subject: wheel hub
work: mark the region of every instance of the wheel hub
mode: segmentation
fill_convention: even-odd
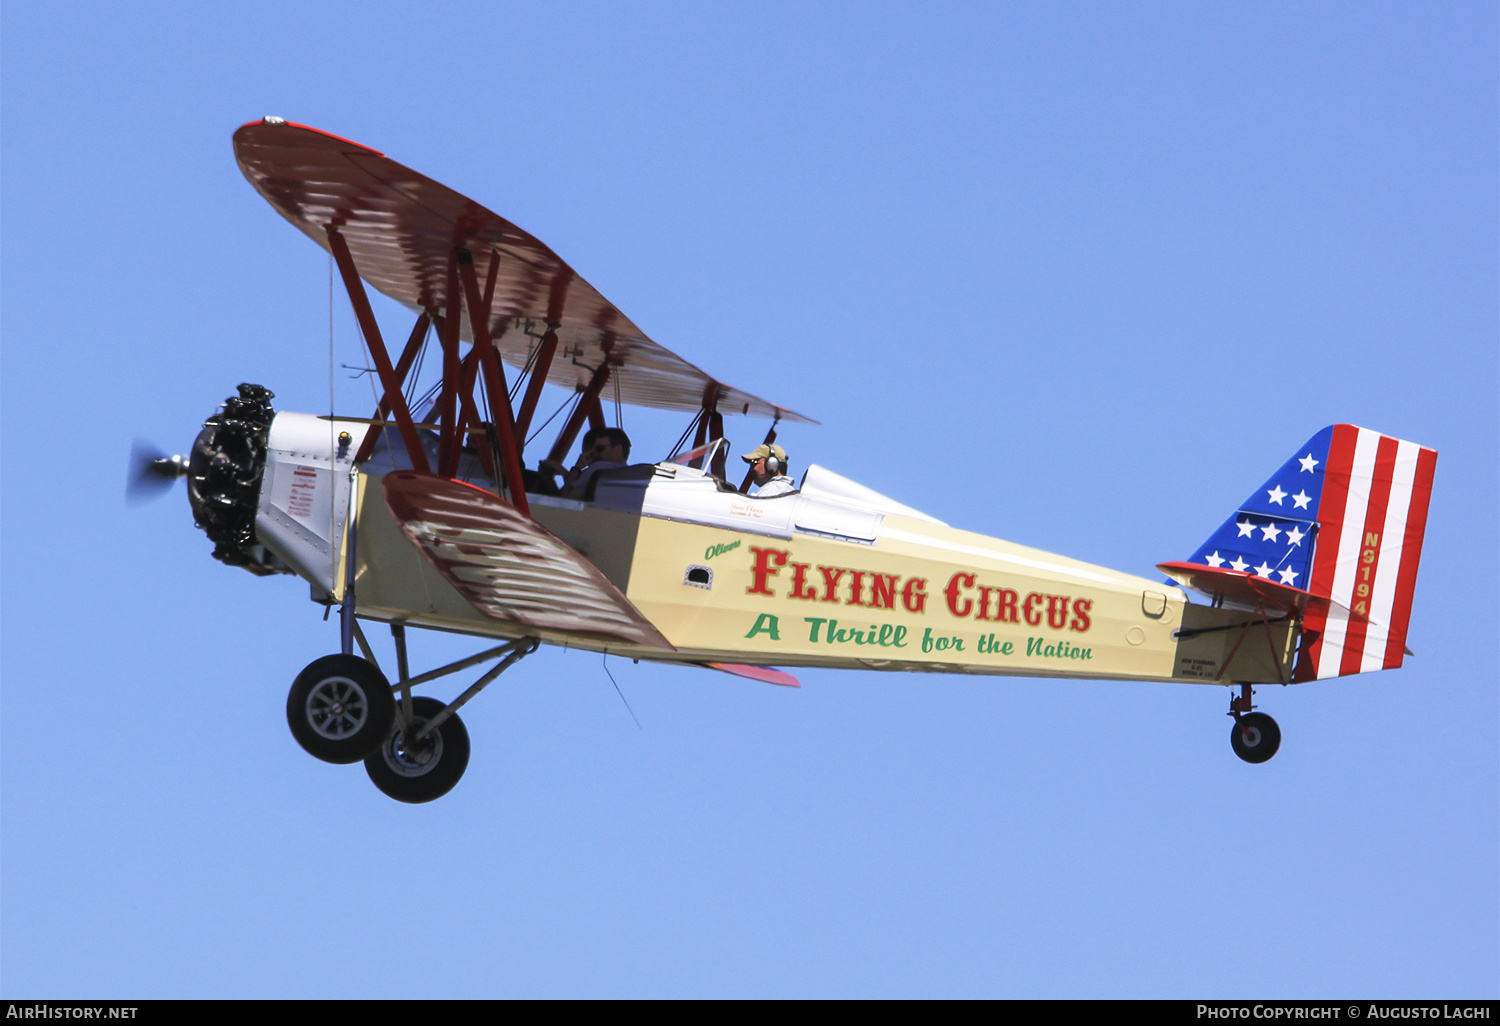
[[[431,771],[441,760],[443,746],[441,733],[436,730],[420,740],[408,741],[406,735],[398,729],[383,747],[382,752],[385,761],[392,771],[406,777],[419,777]],[[420,719],[413,728],[419,730],[428,721]]]
[[[310,690],[306,702],[307,722],[318,735],[329,740],[341,740],[354,734],[363,726],[368,715],[368,704],[363,691],[355,682],[345,677],[332,677],[321,681]]]

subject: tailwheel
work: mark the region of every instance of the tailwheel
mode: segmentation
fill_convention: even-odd
[[[447,707],[443,703],[428,697],[412,698],[412,724],[408,727],[400,723],[392,727],[380,747],[364,759],[366,771],[378,789],[395,800],[415,804],[432,801],[444,795],[455,786],[465,771],[470,753],[470,743],[466,728],[456,714],[450,715],[423,736],[421,731]]]
[[[1231,733],[1231,744],[1236,756],[1249,763],[1262,763],[1275,756],[1281,741],[1281,733],[1275,720],[1265,713],[1251,712],[1237,717]]]
[[[357,763],[375,750],[390,733],[395,713],[395,704],[389,684],[382,673],[367,660],[351,655],[336,654],[323,657],[308,665],[297,677],[288,695],[287,716],[292,735],[306,752],[323,761],[338,764]]]

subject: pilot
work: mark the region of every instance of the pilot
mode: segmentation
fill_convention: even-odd
[[[578,460],[573,468],[565,471],[557,462],[547,459],[540,461],[539,470],[544,475],[562,475],[563,482],[560,494],[568,498],[582,498],[586,493],[590,478],[599,471],[621,468],[627,465],[631,446],[630,440],[624,429],[607,427],[589,430],[584,436]]]
[[[755,496],[763,498],[779,496],[796,490],[793,480],[783,472],[788,469],[788,459],[784,448],[774,444],[762,444],[748,454],[743,454],[741,458],[751,465],[752,478],[758,488]]]

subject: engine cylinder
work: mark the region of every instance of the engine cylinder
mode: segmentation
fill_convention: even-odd
[[[238,395],[228,398],[220,411],[207,419],[192,448],[188,466],[188,496],[196,524],[215,545],[213,556],[226,564],[263,572],[256,550],[255,524],[261,481],[265,469],[267,440],[274,412],[271,402],[275,394],[262,386],[243,382],[238,387]]]

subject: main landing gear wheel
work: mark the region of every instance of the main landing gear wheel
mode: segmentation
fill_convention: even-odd
[[[453,789],[465,771],[470,753],[470,743],[466,728],[455,713],[423,738],[409,741],[399,723],[393,727],[379,749],[364,759],[366,771],[378,789],[395,800],[415,804],[433,801]],[[412,701],[414,723],[412,733],[416,733],[446,707],[444,703],[428,697],[415,697]]]
[[[1281,740],[1279,727],[1270,716],[1263,713],[1251,712],[1240,716],[1232,728],[1231,744],[1236,755],[1248,763],[1264,763],[1277,753]]]
[[[335,654],[315,660],[298,675],[288,696],[287,717],[292,734],[305,751],[323,761],[336,764],[348,764],[360,761],[376,749],[391,732],[395,714],[395,702],[388,682],[378,669],[364,659],[351,655]]]

